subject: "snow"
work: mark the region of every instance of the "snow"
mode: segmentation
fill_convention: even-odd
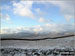
[[[62,51],[64,48],[65,50],[69,50],[75,52],[75,37],[61,38],[61,39],[48,39],[48,40],[40,40],[40,41],[24,41],[24,40],[2,40],[2,41],[0,41],[1,42],[1,46],[0,47],[1,47],[1,49],[5,49],[2,52],[0,52],[1,53],[1,56],[39,56],[40,55],[40,56],[54,56],[55,54],[54,53],[50,53],[52,50],[55,50],[53,52],[57,53],[57,55],[56,56],[62,56],[61,53],[59,53],[59,51],[56,51],[56,49],[61,49]],[[32,52],[32,50],[35,50],[35,52]],[[45,52],[46,54],[42,53]],[[72,54],[75,55],[74,53]],[[18,50],[17,52],[16,50]],[[27,50],[26,52],[25,50]],[[7,54],[6,52],[8,52]],[[68,48],[70,48],[68,49]],[[15,50],[15,49],[17,49]],[[36,53],[38,53],[36,54]],[[46,52],[47,51],[47,52]],[[48,54],[49,53],[49,54]]]
[[[35,41],[31,41],[17,40],[5,40],[1,41],[1,48],[16,48],[29,49],[33,49],[31,48],[36,49],[49,49],[50,47],[50,49],[54,48],[58,48],[71,47],[75,47],[75,36],[73,37],[64,38],[58,39],[51,39],[45,40]]]

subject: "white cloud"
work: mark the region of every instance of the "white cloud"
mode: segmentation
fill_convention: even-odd
[[[35,34],[39,34],[38,33],[43,31],[43,27],[39,25],[33,27],[33,32],[34,30]]]
[[[48,23],[50,21],[48,20],[47,20],[41,17],[39,20],[39,22],[44,23]]]
[[[53,24],[46,24],[47,31],[48,30],[52,31],[50,32],[55,32],[56,33],[64,31],[66,29],[62,29],[64,28],[60,26],[62,25],[51,23]]]
[[[47,12],[42,11],[40,8],[35,8],[35,11],[37,15],[36,17],[40,17],[44,15],[47,15]]]
[[[33,30],[35,33],[36,34],[40,33],[41,31],[42,33],[43,28],[35,29],[37,28],[33,29]]]
[[[68,1],[69,0],[64,1],[62,0],[54,1],[56,0],[50,1],[46,0],[48,1],[43,1],[39,2],[42,3],[46,5],[47,4],[49,4],[49,3],[59,7],[60,9],[60,11],[67,21],[71,21],[69,20],[73,18],[74,20],[74,13],[75,13],[74,9],[75,1],[74,0]],[[49,6],[50,5],[48,5],[48,6]]]
[[[10,17],[10,15],[6,14],[0,14],[0,18],[2,23],[5,22],[9,24],[12,24]]]
[[[33,1],[21,1],[19,2],[14,2],[13,5],[14,8],[13,9],[14,13],[21,16],[31,17],[33,20],[34,16],[34,15],[31,9],[32,9],[32,7]]]
[[[5,16],[7,21],[11,20],[10,19],[10,17],[7,13]]]
[[[70,18],[74,18],[72,17],[74,16],[66,14],[65,16],[64,14],[64,16],[68,22],[72,19]]]
[[[1,33],[0,34],[10,34],[23,32],[27,31],[28,33],[28,31],[31,32],[31,29],[27,27],[20,26],[18,27],[13,28],[9,27],[5,27],[1,28]]]
[[[74,30],[74,24],[61,24],[49,23],[51,24],[46,24],[42,26],[40,25],[33,26],[32,28],[28,27],[24,27],[20,26],[15,28],[11,28],[5,27],[7,28],[1,28],[1,34],[5,34],[3,33],[8,34],[16,33],[25,32],[30,32],[35,34],[42,33],[60,33],[61,31],[61,33],[69,31],[73,32]]]
[[[10,20],[10,16],[7,14],[0,14],[0,18],[3,20],[9,21]]]
[[[6,27],[5,28],[1,28],[1,33],[0,34],[7,34],[13,32],[9,29],[11,28]]]
[[[41,12],[40,9],[41,8],[38,8],[34,10],[38,13]]]
[[[63,14],[67,21],[71,20],[70,19],[74,18],[74,4],[75,2],[73,1],[52,1],[54,2],[51,1],[49,2],[55,5],[60,7],[60,10],[62,14]]]
[[[11,7],[8,5],[2,5],[4,6],[0,6],[0,9],[3,10],[4,9],[5,10],[9,10]]]
[[[56,33],[60,33],[61,31],[61,33],[69,31],[74,31],[74,27],[73,24],[60,24],[50,23],[48,24],[48,23],[42,26],[39,25],[34,27],[33,31],[34,29],[34,33],[35,31],[38,35],[38,33],[50,33],[51,32]]]
[[[61,31],[61,33],[69,31],[72,31],[73,33],[74,29],[74,25],[72,24],[60,24],[52,23],[48,23],[44,25],[43,26],[39,25],[33,27],[33,30],[36,34],[41,33],[53,33],[51,32],[56,33],[60,33]]]

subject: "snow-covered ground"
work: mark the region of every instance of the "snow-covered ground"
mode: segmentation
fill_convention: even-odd
[[[63,38],[57,39],[53,39],[43,40],[35,41],[31,41],[17,40],[5,40],[1,41],[1,48],[16,48],[29,49],[31,48],[36,49],[38,48],[39,50],[39,48],[43,49],[41,48],[45,49],[58,48],[71,47],[75,48],[75,36],[73,37]]]
[[[1,49],[1,53],[0,51],[1,55],[2,56],[55,56],[53,55],[58,56],[62,56],[62,53],[60,51],[56,51],[57,49],[61,50],[65,49],[66,50],[70,50],[71,51],[72,50],[73,51],[72,54],[73,55],[69,54],[72,56],[74,56],[75,54],[74,55],[75,49],[75,36],[73,37],[64,38],[56,39],[51,39],[45,40],[35,41],[31,41],[17,40],[4,40],[0,41],[1,43],[1,47],[0,45]],[[65,54],[70,55],[68,54],[69,52],[69,51]],[[71,49],[68,49],[69,48]]]

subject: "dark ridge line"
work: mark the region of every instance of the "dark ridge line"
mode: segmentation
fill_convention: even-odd
[[[2,38],[0,39],[1,41],[4,40],[20,40],[31,41],[37,41],[42,40],[53,39],[58,39],[71,37],[71,36],[75,36],[75,35],[66,35],[68,36],[64,36],[56,37],[51,37],[50,39],[50,37],[37,39],[22,39],[18,38],[20,39],[16,38]]]

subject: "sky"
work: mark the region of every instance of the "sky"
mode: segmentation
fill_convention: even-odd
[[[48,1],[41,0],[35,1],[31,0],[33,1],[23,0],[2,0],[1,3],[0,8],[1,6],[0,18],[1,16],[1,34],[5,34],[16,33],[28,31],[37,33],[42,32],[42,33],[45,32],[54,32],[58,33],[59,32],[70,31],[74,31],[74,18],[75,20],[74,16],[75,10],[74,12],[74,7],[75,3],[74,0],[46,0]]]

